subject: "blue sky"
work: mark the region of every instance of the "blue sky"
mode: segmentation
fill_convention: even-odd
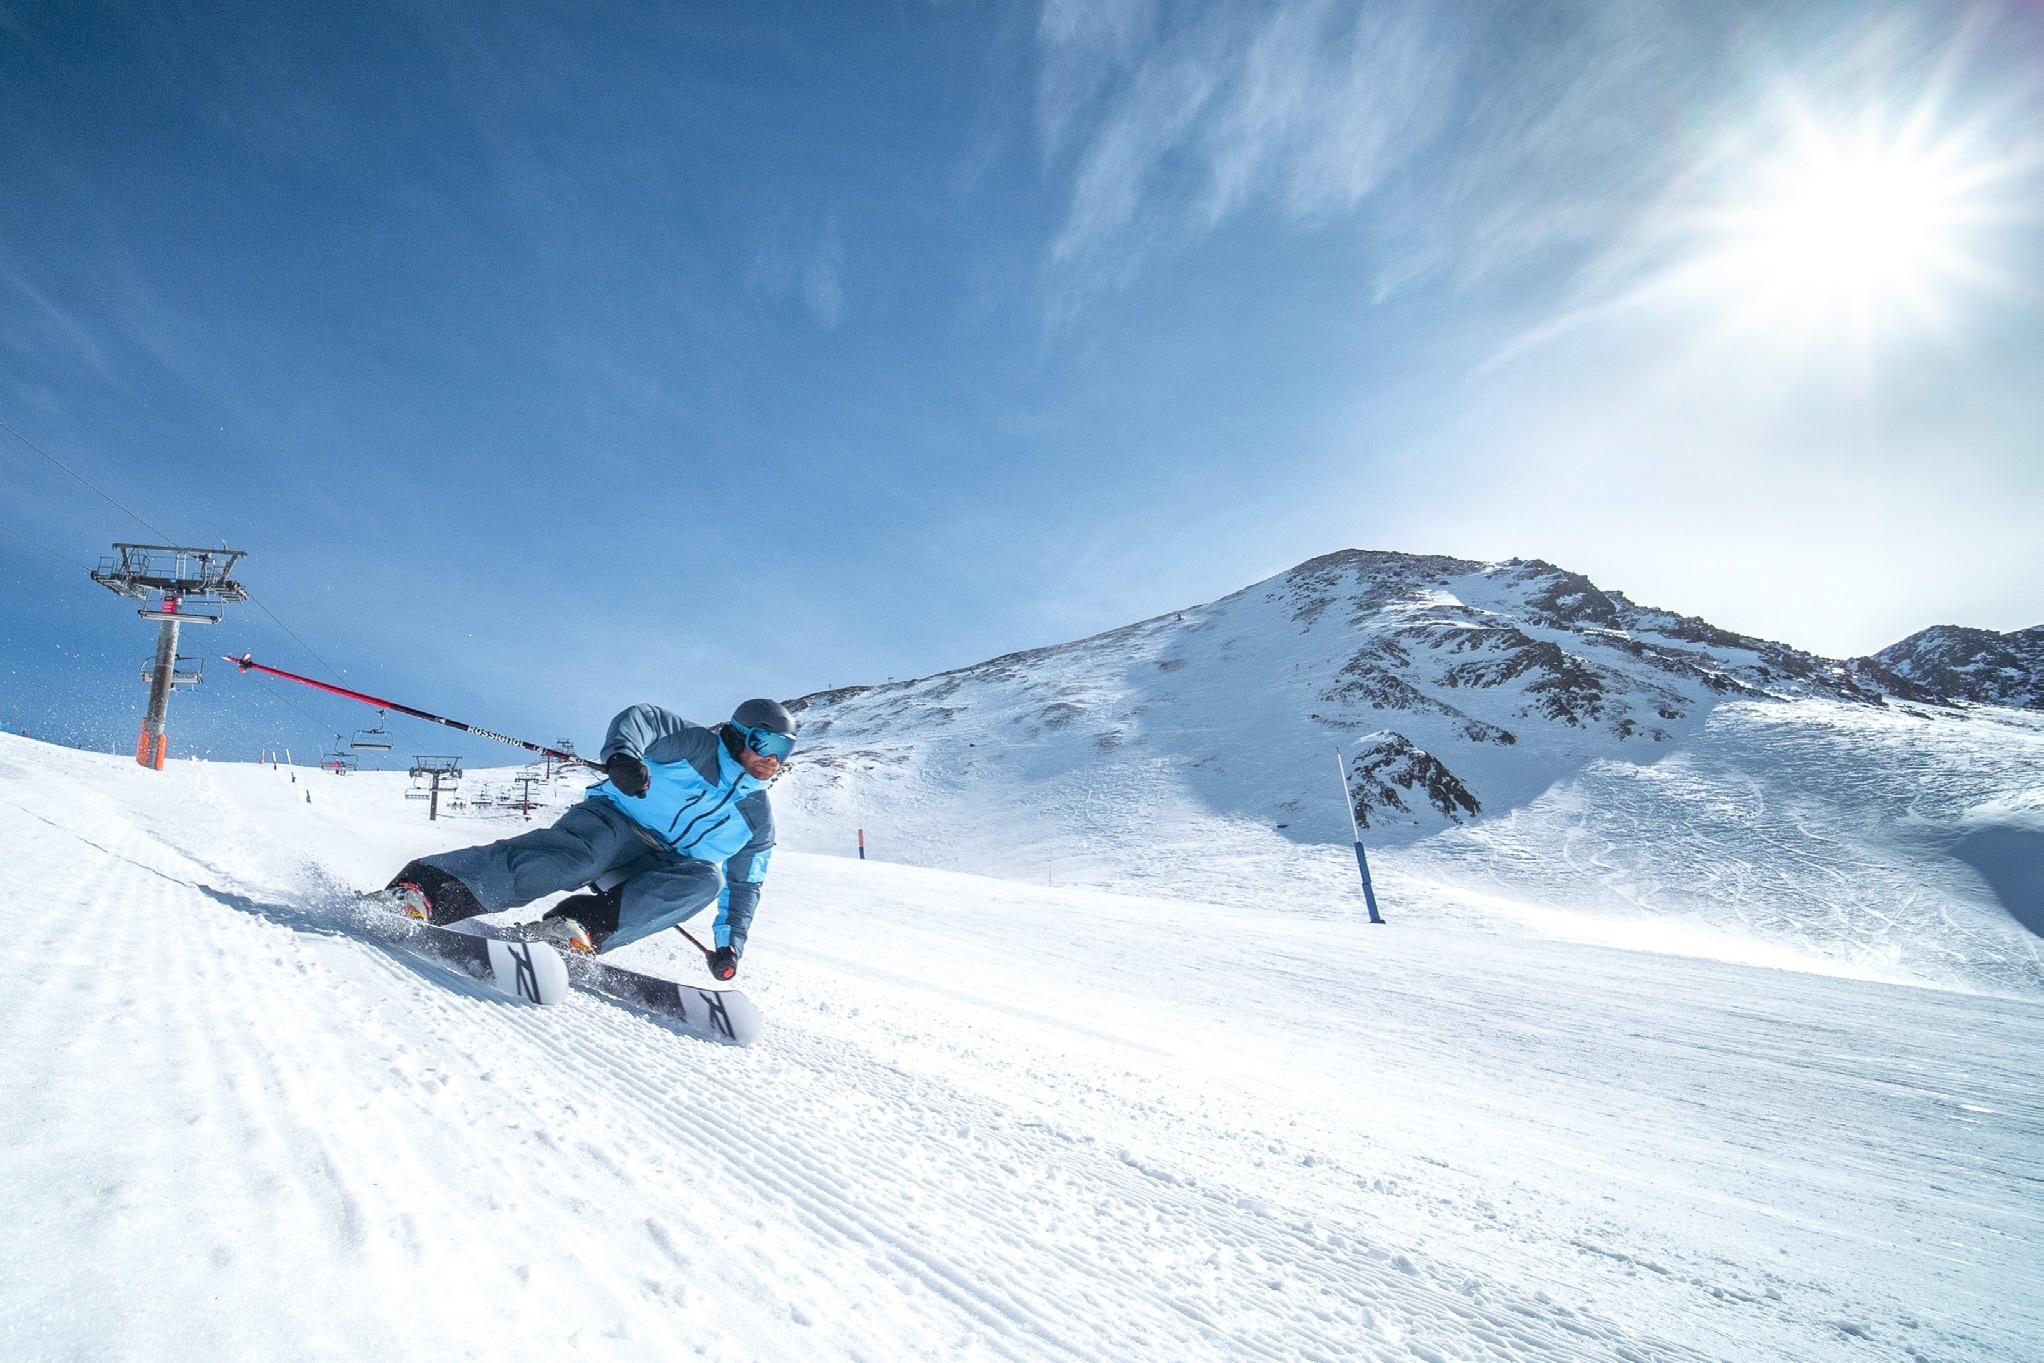
[[[2044,322],[2037,293],[2044,28],[2032,6],[1399,3],[635,6],[182,6],[0,4],[0,418],[178,539],[248,549],[245,578],[276,617],[351,684],[532,736],[593,738],[621,703],[652,698],[709,719],[740,698],[927,673],[1209,599],[1344,546],[1554,560],[1645,601],[1836,655],[1872,650],[1934,621],[2014,629],[2044,621]],[[115,541],[154,538],[23,444],[0,432],[0,723],[81,744],[131,745],[149,629],[78,570]],[[1937,200],[1919,240],[1872,242],[1863,278],[1777,221],[1836,147],[1864,141],[1898,192]],[[368,722],[349,707],[221,671],[172,706],[173,743],[232,754]],[[244,606],[200,644],[324,673],[265,613]]]

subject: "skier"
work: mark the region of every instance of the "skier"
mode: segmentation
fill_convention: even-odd
[[[607,778],[552,826],[486,845],[424,857],[406,864],[379,897],[408,915],[438,925],[526,904],[553,892],[587,886],[543,915],[535,935],[581,952],[606,952],[680,924],[715,900],[714,949],[706,953],[712,974],[721,981],[734,978],[775,842],[768,791],[792,752],[797,727],[791,714],[776,701],[755,698],[739,705],[728,722],[705,728],[651,704],[634,705],[613,718],[600,754]]]

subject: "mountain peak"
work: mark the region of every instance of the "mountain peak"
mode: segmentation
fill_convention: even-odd
[[[1875,653],[1869,661],[1943,699],[2027,709],[2044,709],[2044,624],[2009,633],[1951,625],[1934,625]]]
[[[1883,701],[1846,665],[1635,603],[1579,574],[1540,559],[1486,561],[1354,548],[1320,556],[1226,597],[1072,642],[998,657],[925,678],[799,697],[812,776],[822,785],[850,780],[850,772],[917,767],[937,748],[955,759],[962,739],[973,772],[1059,770],[1094,787],[1117,785],[1169,763],[1210,802],[1280,814],[1325,780],[1326,747],[1341,748],[1358,816],[1383,833],[1409,838],[1520,804],[1593,760],[1645,761],[1697,728],[1721,700],[1823,698],[1876,707]]]

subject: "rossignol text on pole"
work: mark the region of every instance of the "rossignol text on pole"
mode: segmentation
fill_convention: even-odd
[[[349,699],[554,758],[563,762],[595,767],[602,765],[572,753],[533,743],[392,701],[320,681],[255,662],[249,653],[238,657],[223,657],[243,672],[256,671],[309,686]]]

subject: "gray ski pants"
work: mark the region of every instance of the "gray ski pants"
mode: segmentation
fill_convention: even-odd
[[[462,882],[490,912],[521,906],[555,892],[577,889],[601,881],[605,887],[622,883],[619,930],[602,945],[605,952],[686,921],[717,900],[723,885],[722,873],[713,863],[661,853],[641,839],[630,820],[607,800],[589,799],[568,810],[555,824],[494,843],[420,858]]]

